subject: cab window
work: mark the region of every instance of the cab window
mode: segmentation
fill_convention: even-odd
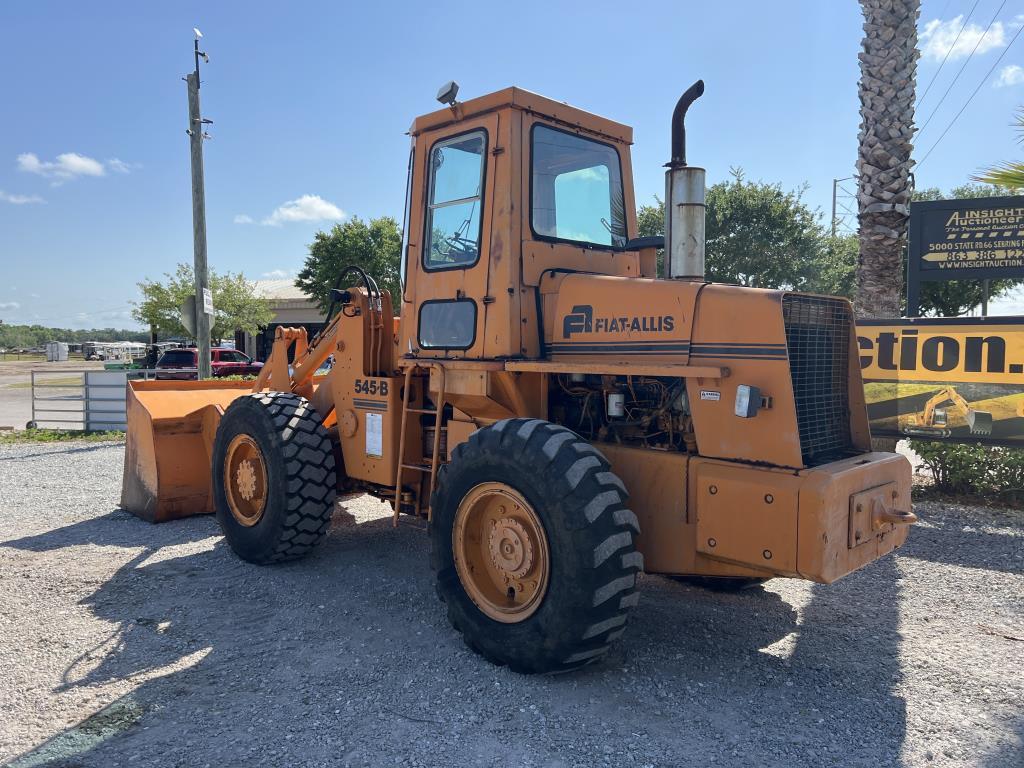
[[[612,146],[537,123],[532,129],[531,224],[535,235],[539,237],[576,242],[599,247],[623,247],[627,242],[622,179],[618,153]]]
[[[428,204],[424,256],[424,265],[427,270],[435,270],[467,267],[476,263],[480,254],[482,193],[484,178],[484,159],[486,155],[486,134],[482,129],[437,142],[432,149],[428,160],[430,175]]]
[[[418,334],[420,346],[425,349],[437,349],[456,350],[467,349],[473,346],[476,334],[476,303],[468,299],[456,300],[428,300],[423,302],[420,309]]]

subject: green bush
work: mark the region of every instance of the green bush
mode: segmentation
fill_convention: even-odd
[[[970,494],[1016,501],[1024,500],[1024,450],[1020,449],[972,444],[958,444],[928,441],[913,441],[912,447],[933,475],[936,490],[952,494]]]

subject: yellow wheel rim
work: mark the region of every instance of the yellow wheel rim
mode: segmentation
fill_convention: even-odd
[[[476,485],[463,499],[456,512],[453,533],[453,549],[456,569],[461,583],[474,604],[488,617],[503,623],[519,623],[535,613],[543,600],[549,581],[550,559],[546,534],[540,519],[532,507],[519,492],[505,484],[493,482]]]
[[[227,449],[224,465],[224,486],[229,508],[234,519],[243,526],[250,527],[256,525],[261,519],[265,509],[267,497],[267,476],[265,462],[260,448],[252,438],[243,433],[233,438]]]

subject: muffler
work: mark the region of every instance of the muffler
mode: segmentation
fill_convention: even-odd
[[[687,166],[685,148],[685,116],[690,105],[704,93],[704,82],[698,79],[679,99],[672,115],[672,145],[671,161],[667,163],[665,201],[666,277],[702,282],[705,275],[705,168]]]

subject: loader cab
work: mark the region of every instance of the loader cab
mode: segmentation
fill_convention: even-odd
[[[399,356],[488,360],[541,357],[545,285],[570,272],[654,277],[654,250],[642,255],[628,246],[637,233],[629,147],[632,141],[631,128],[517,88],[509,88],[416,118],[410,130],[412,138]]]

